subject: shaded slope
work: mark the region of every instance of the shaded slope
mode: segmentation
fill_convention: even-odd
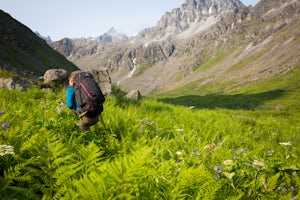
[[[34,72],[37,75],[42,75],[47,69],[54,68],[63,68],[70,72],[78,69],[74,64],[69,61],[63,56],[48,46],[46,42],[38,37],[28,28],[14,19],[8,14],[0,10],[0,67],[5,68],[10,71],[14,71],[20,73],[26,71]]]

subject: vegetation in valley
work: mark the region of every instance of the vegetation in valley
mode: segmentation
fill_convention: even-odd
[[[279,76],[223,93],[217,93],[218,85],[214,89],[198,88],[198,93],[191,89],[179,90],[160,96],[145,97],[142,101],[127,100],[119,89],[115,97],[107,97],[102,115],[102,120],[87,133],[80,132],[75,123],[77,119],[65,105],[65,88],[58,88],[48,91],[33,89],[22,92],[0,89],[0,118],[0,199],[7,199],[300,199],[300,177],[299,165],[300,145],[300,108],[299,101],[300,94],[299,71],[292,71]],[[216,93],[206,93],[212,90]]]

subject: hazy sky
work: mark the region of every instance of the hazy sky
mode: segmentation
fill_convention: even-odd
[[[50,36],[52,40],[56,41],[66,37],[70,38],[91,37],[99,36],[103,34],[113,27],[119,32],[124,33],[129,36],[134,36],[140,31],[145,28],[155,26],[158,21],[165,12],[170,12],[174,8],[180,7],[187,0],[100,0],[16,0],[0,0],[0,9],[9,14],[14,18],[31,29],[33,31],[37,31],[44,36]],[[242,0],[240,1],[246,5],[254,5],[260,0]]]

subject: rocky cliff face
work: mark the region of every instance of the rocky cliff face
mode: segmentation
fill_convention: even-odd
[[[194,81],[202,80],[201,85],[209,84],[214,81],[227,81],[239,79],[238,84],[268,77],[286,71],[299,65],[299,27],[299,1],[295,0],[288,1],[278,0],[263,0],[254,7],[245,7],[240,1],[232,0],[189,0],[179,8],[173,9],[172,12],[166,13],[157,24],[157,26],[146,29],[130,40],[106,43],[96,43],[92,41],[83,41],[71,40],[72,45],[60,49],[59,42],[51,45],[82,69],[89,68],[108,67],[113,82],[120,85],[123,90],[127,91],[138,89],[142,94],[169,90]]]
[[[155,27],[149,28],[139,33],[138,38],[141,39],[143,38],[148,40],[151,39],[165,39],[169,37],[173,38],[173,37],[182,32],[188,29],[192,28],[197,29],[192,32],[192,35],[190,31],[187,37],[190,37],[194,34],[200,31],[208,28],[214,24],[227,14],[239,10],[245,6],[238,0],[187,0],[180,8],[176,8],[162,16]]]

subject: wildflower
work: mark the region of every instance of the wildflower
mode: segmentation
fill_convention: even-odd
[[[221,173],[223,171],[224,167],[222,165],[221,167],[215,166],[214,169],[217,173]]]
[[[252,164],[254,166],[261,167],[265,167],[265,163],[261,161],[255,160],[254,160]]]
[[[176,152],[177,155],[181,155],[183,153],[179,151]]]
[[[151,126],[155,125],[154,124],[154,122],[152,120],[151,122],[147,122],[146,125]]]
[[[200,153],[199,151],[194,151],[196,152],[191,152],[190,155],[191,157],[195,155],[197,156],[201,154]]]
[[[219,177],[221,177],[219,173],[217,175],[216,173],[216,178],[219,179],[221,178]]]
[[[240,157],[237,156],[234,156],[233,155],[232,160],[236,160]]]
[[[208,145],[204,146],[205,151],[206,150],[209,150],[210,149],[210,145]]]
[[[281,187],[280,186],[276,189],[281,190]]]
[[[295,191],[295,187],[293,186],[290,187],[290,188],[292,192]]]
[[[62,136],[60,135],[62,134],[58,134],[58,137]]]
[[[10,155],[14,154],[14,147],[9,145],[0,145],[0,156],[2,156],[10,154],[12,154]]]
[[[245,155],[249,152],[251,151],[247,149],[242,149],[242,154]]]
[[[4,113],[3,109],[1,112],[0,110],[0,115],[4,114]]]
[[[272,148],[271,150],[267,150],[267,154],[269,155],[273,155],[274,154],[274,150]]]
[[[226,160],[223,162],[226,167],[227,165],[227,167],[232,165],[233,161],[234,160]]]
[[[62,108],[59,104],[58,106],[56,106],[55,110],[57,114],[61,114],[62,110]]]
[[[278,144],[285,146],[292,146],[292,142],[281,142]]]
[[[148,118],[142,118],[144,119],[139,119],[135,121],[137,122],[141,122],[148,121]]]
[[[48,149],[45,147],[43,147],[42,150],[45,151]]]
[[[290,200],[295,200],[295,198],[293,197],[291,197]]]
[[[177,164],[180,165],[185,161],[183,160],[179,161],[178,160]]]
[[[2,127],[5,128],[6,128],[10,125],[9,124],[8,122],[4,122],[3,124],[2,122]]]

